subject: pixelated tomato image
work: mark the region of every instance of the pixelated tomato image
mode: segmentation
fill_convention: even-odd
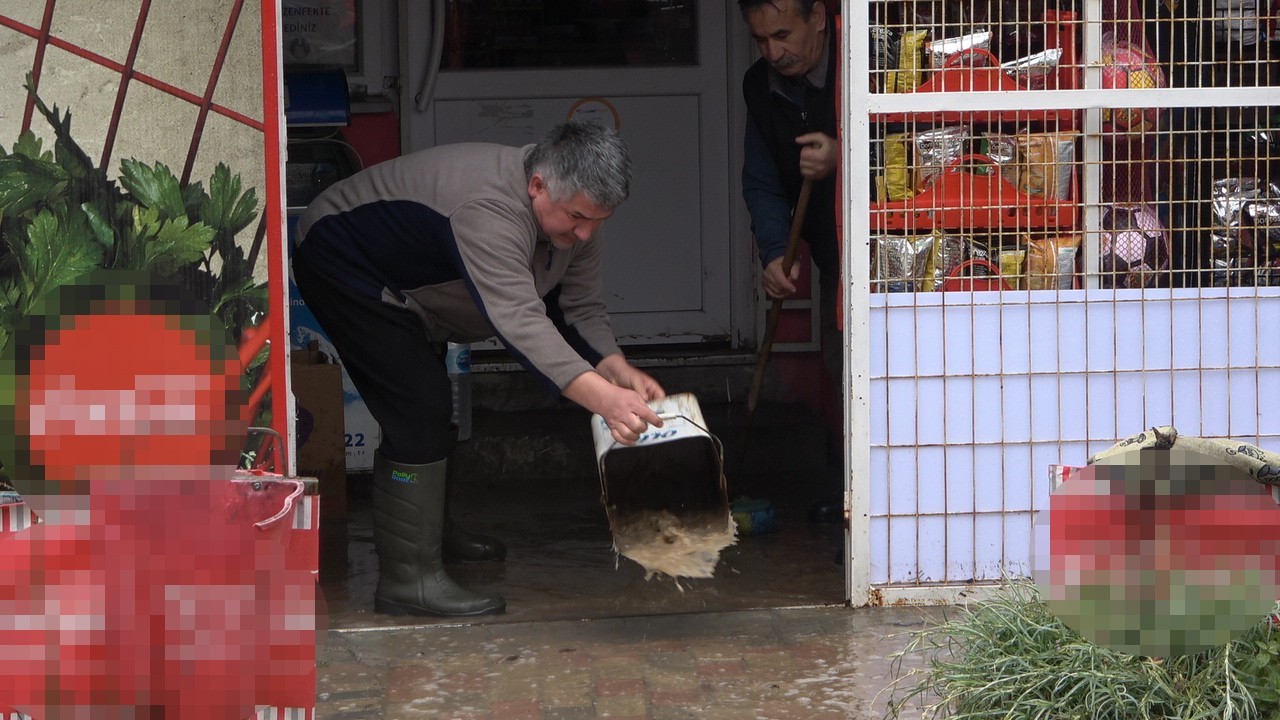
[[[0,412],[5,427],[0,462],[39,521],[16,533],[0,534],[0,712],[19,712],[37,719],[178,717],[220,720],[252,718],[261,683],[307,678],[314,670],[314,582],[304,570],[289,566],[282,536],[245,517],[247,486],[232,481],[246,429],[246,398],[238,356],[219,322],[181,289],[132,271],[100,271],[56,291],[21,324],[5,356]]]
[[[1074,474],[1052,493],[1049,509],[1036,520],[1036,581],[1053,612],[1069,626],[1095,643],[1132,654],[1159,657],[1190,654],[1224,644],[1258,623],[1272,608],[1280,592],[1280,512],[1267,487],[1254,481],[1247,473],[1208,456],[1175,447],[1166,449],[1146,448],[1109,457]]]

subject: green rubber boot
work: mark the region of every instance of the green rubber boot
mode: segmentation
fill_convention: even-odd
[[[379,575],[375,597],[375,611],[382,614],[405,615],[468,616],[500,613],[505,610],[506,602],[500,595],[473,593],[458,586],[445,571],[442,558],[447,460],[418,466],[398,463],[385,458],[380,452],[375,454],[373,482],[373,518],[375,546],[379,561]]]

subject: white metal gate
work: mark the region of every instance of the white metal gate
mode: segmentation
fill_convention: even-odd
[[[1049,464],[1083,465],[1089,455],[1150,426],[1172,424],[1188,435],[1236,438],[1271,448],[1280,446],[1280,405],[1268,397],[1280,381],[1280,144],[1269,0],[1138,4],[1137,0],[963,3],[940,0],[876,0],[844,5],[845,79],[848,463],[852,517],[848,587],[852,602],[948,602],[966,588],[1029,572],[1033,514],[1047,505]],[[898,56],[883,51],[886,37],[898,43]]]

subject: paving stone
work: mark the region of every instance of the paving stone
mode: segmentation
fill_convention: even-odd
[[[597,677],[594,690],[597,697],[606,697],[632,695],[641,695],[645,692],[646,686],[643,678],[623,678]]]
[[[622,695],[618,696],[596,698],[595,705],[597,717],[618,719],[625,718],[645,718],[647,714],[647,705],[642,696],[634,695]]]
[[[543,720],[594,720],[597,716],[595,708],[589,704],[585,706],[561,707],[554,707],[544,708],[542,716]]]

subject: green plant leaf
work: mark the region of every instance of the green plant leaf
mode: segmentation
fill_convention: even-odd
[[[82,203],[81,208],[85,214],[95,238],[105,249],[110,250],[115,246],[116,232],[112,222],[109,218],[105,217],[96,205],[92,203]]]
[[[208,199],[201,211],[201,219],[225,235],[233,236],[245,228],[255,219],[257,212],[256,192],[252,188],[241,194],[242,183],[239,174],[232,174],[228,166],[219,162],[210,179]]]
[[[189,219],[193,221],[201,220],[209,224],[206,220],[201,218],[200,214],[208,198],[200,181],[195,181],[182,188],[184,206]]]
[[[65,172],[55,164],[35,159],[22,154],[13,154],[0,159],[0,211],[8,216],[17,215],[43,204],[64,190],[68,180]]]
[[[185,216],[164,221],[156,233],[145,243],[141,267],[161,275],[169,275],[176,273],[178,269],[199,259],[207,250],[214,233],[213,229],[202,223],[189,225]]]
[[[28,231],[27,243],[19,258],[28,303],[35,302],[47,292],[64,284],[100,266],[102,255],[102,247],[91,238],[85,228],[62,222],[57,216],[44,210],[34,218]]]
[[[27,130],[21,134],[13,149],[13,154],[26,156],[33,159],[52,164],[54,160],[53,152],[44,150],[42,140],[31,131]]]
[[[177,180],[167,166],[157,161],[153,167],[132,159],[126,159],[121,162],[121,185],[145,207],[157,210],[162,220],[167,220],[186,217],[186,209],[182,191]]]

